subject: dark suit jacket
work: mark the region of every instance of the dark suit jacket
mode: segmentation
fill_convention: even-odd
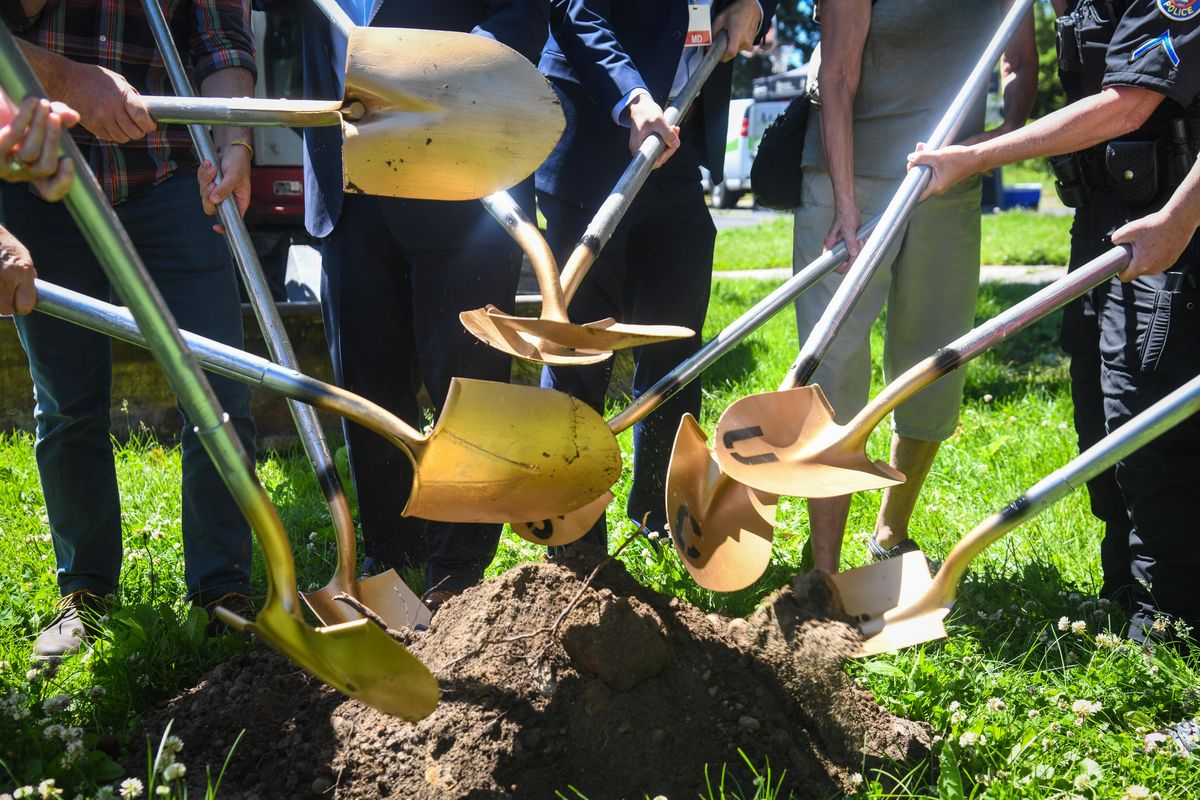
[[[537,189],[587,208],[595,208],[609,192],[630,161],[627,129],[612,122],[611,110],[631,89],[644,85],[658,103],[664,105],[679,64],[688,21],[686,0],[552,0],[550,34],[538,66],[558,91],[567,121],[566,133],[537,173]],[[688,138],[718,183],[722,178],[733,62],[719,65],[707,82],[691,115],[697,126]],[[764,15],[758,36],[760,41],[770,26],[777,0],[762,0]],[[714,17],[733,0],[715,0]]]
[[[376,0],[370,25],[469,32],[491,37],[519,51],[534,63],[546,37],[546,0]],[[452,202],[397,200],[386,202],[385,210],[394,226],[411,233],[425,246],[435,249],[507,239],[502,227],[482,218],[478,201]],[[309,128],[304,130],[306,227],[313,236],[326,237],[336,224],[342,204],[341,132],[335,128]],[[340,99],[340,89],[331,61],[334,32],[325,17],[312,2],[304,2],[304,70],[305,96],[314,99]],[[523,203],[532,215],[532,207]]]

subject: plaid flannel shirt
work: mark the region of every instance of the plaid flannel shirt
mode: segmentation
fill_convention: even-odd
[[[174,95],[171,83],[139,0],[48,0],[40,15],[16,35],[79,63],[97,64],[123,76],[138,92],[149,95]],[[242,67],[256,73],[248,0],[163,0],[167,20],[197,94],[203,79],[223,68]],[[199,163],[185,125],[164,125],[141,140],[125,144],[101,141],[79,125],[71,133],[114,205],[147,190],[179,170]]]

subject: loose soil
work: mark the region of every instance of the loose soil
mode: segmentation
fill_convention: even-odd
[[[755,791],[738,749],[760,766],[768,758],[773,776],[801,798],[822,798],[853,789],[850,776],[886,764],[913,765],[927,757],[931,737],[925,726],[892,716],[847,677],[842,665],[856,647],[857,631],[832,613],[824,577],[812,573],[771,597],[749,619],[724,619],[637,585],[616,561],[609,560],[580,595],[590,564],[524,564],[445,603],[429,632],[410,634],[407,644],[438,678],[443,695],[435,713],[415,724],[388,717],[321,684],[272,651],[254,652],[214,669],[192,688],[144,717],[145,732],[156,742],[168,720],[183,741],[189,780],[202,780],[208,764],[215,776],[240,730],[246,730],[232,757],[219,796],[225,800],[321,797],[345,798],[554,798],[559,791],[566,798],[693,798],[704,789],[706,770],[715,788],[728,763],[727,789],[737,781],[748,798]],[[552,634],[557,619],[577,595],[578,601]],[[145,753],[133,753],[129,765],[145,764]]]

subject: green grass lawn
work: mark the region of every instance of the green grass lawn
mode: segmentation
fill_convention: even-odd
[[[1017,210],[981,216],[981,264],[1018,265],[1067,264],[1069,252],[1069,233],[1071,217]],[[758,225],[719,231],[717,238],[713,267],[718,270],[737,270],[792,266],[792,220],[790,216],[782,216]]]
[[[1078,492],[980,555],[961,589],[959,604],[948,620],[949,640],[848,664],[850,674],[895,713],[930,723],[938,737],[939,779],[933,769],[864,775],[859,797],[986,798],[1193,798],[1200,795],[1200,759],[1140,751],[1143,733],[1200,712],[1198,653],[1147,652],[1110,636],[1116,621],[1097,600],[1099,527]],[[139,440],[118,448],[118,464],[124,499],[126,549],[119,609],[110,615],[109,632],[89,653],[67,660],[56,675],[27,672],[32,636],[50,617],[56,596],[51,549],[29,436],[17,435],[0,441],[0,792],[52,776],[69,798],[121,780],[97,744],[108,735],[128,743],[139,713],[190,684],[206,669],[255,644],[234,638],[204,640],[200,615],[182,606],[178,450]],[[942,449],[914,519],[913,537],[937,560],[968,530],[1076,453],[1064,362],[1054,345],[1056,322],[1048,319],[970,366],[961,426]],[[632,574],[649,586],[683,597],[705,609],[744,615],[799,568],[807,526],[804,501],[783,497],[772,567],[754,587],[730,595],[699,590],[671,551],[656,553],[636,540],[621,557]],[[333,569],[335,548],[323,501],[302,457],[269,455],[259,461],[259,473],[293,540],[302,590],[323,585]],[[774,389],[796,352],[794,321],[786,312],[734,349],[707,376],[702,424],[710,431],[722,409],[741,395]],[[772,287],[758,281],[717,282],[705,335],[710,336]],[[861,532],[871,529],[879,495],[866,493],[854,500],[843,567],[866,563]],[[978,317],[989,317],[1028,294],[1028,287],[986,285],[978,305]],[[542,556],[541,549],[507,533],[490,574]],[[62,693],[73,697],[70,707],[53,718],[69,730],[47,738],[45,700]],[[628,486],[623,482],[609,516],[612,542],[622,541],[633,528],[620,512]],[[781,793],[761,789],[745,800],[811,796],[784,778]],[[81,756],[63,765],[71,727],[78,728]],[[889,433],[886,422],[871,440],[872,455],[883,457]],[[562,780],[587,794],[588,775],[569,775]],[[621,438],[628,462],[629,434]]]

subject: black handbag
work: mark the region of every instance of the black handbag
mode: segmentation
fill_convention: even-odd
[[[751,187],[758,205],[779,210],[796,209],[801,203],[802,173],[802,155],[811,101],[806,93],[791,101],[786,109],[764,132],[751,167]]]

